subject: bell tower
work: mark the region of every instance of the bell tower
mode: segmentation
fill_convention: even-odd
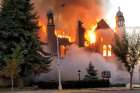
[[[116,32],[118,36],[122,37],[125,31],[125,20],[123,14],[120,9],[120,6],[116,15],[116,27],[115,32]]]
[[[57,38],[55,34],[55,29],[54,16],[52,12],[53,11],[49,11],[47,14],[48,22],[47,27],[48,41],[48,46],[51,53],[56,54],[57,50]]]

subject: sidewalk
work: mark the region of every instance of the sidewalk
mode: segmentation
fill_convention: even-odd
[[[135,88],[131,89],[126,87],[113,87],[109,88],[98,88],[94,90],[101,91],[121,91],[124,90],[122,91],[129,90],[140,90],[140,88]]]
[[[130,90],[131,91],[129,88],[121,87],[122,88],[114,87],[112,88],[96,88],[82,89],[64,89],[60,91],[58,90],[52,90],[46,89],[44,90],[40,89],[34,90],[36,89],[29,89],[31,88],[27,89],[16,89],[12,92],[9,90],[11,89],[0,90],[0,93],[94,93],[98,93],[106,91],[129,91]],[[132,91],[134,90],[138,90],[139,92],[140,88],[134,88]]]

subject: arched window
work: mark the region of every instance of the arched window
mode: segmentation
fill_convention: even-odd
[[[108,56],[112,56],[112,46],[110,45],[108,45]]]
[[[107,56],[107,46],[105,45],[103,45],[103,56]]]

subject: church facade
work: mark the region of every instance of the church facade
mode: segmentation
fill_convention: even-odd
[[[116,26],[114,30],[110,28],[110,26],[106,23],[104,19],[101,19],[97,24],[96,31],[95,29],[96,37],[95,50],[100,53],[105,57],[109,57],[113,56],[112,49],[112,45],[114,42],[114,40],[115,34],[119,36],[119,37],[123,37],[125,30],[125,22],[123,14],[120,10],[120,8],[117,13],[115,19],[116,17]]]

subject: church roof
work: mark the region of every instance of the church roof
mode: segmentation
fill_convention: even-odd
[[[99,29],[106,29],[110,28],[108,24],[106,23],[104,19],[102,19],[97,23],[97,27],[96,30]]]

